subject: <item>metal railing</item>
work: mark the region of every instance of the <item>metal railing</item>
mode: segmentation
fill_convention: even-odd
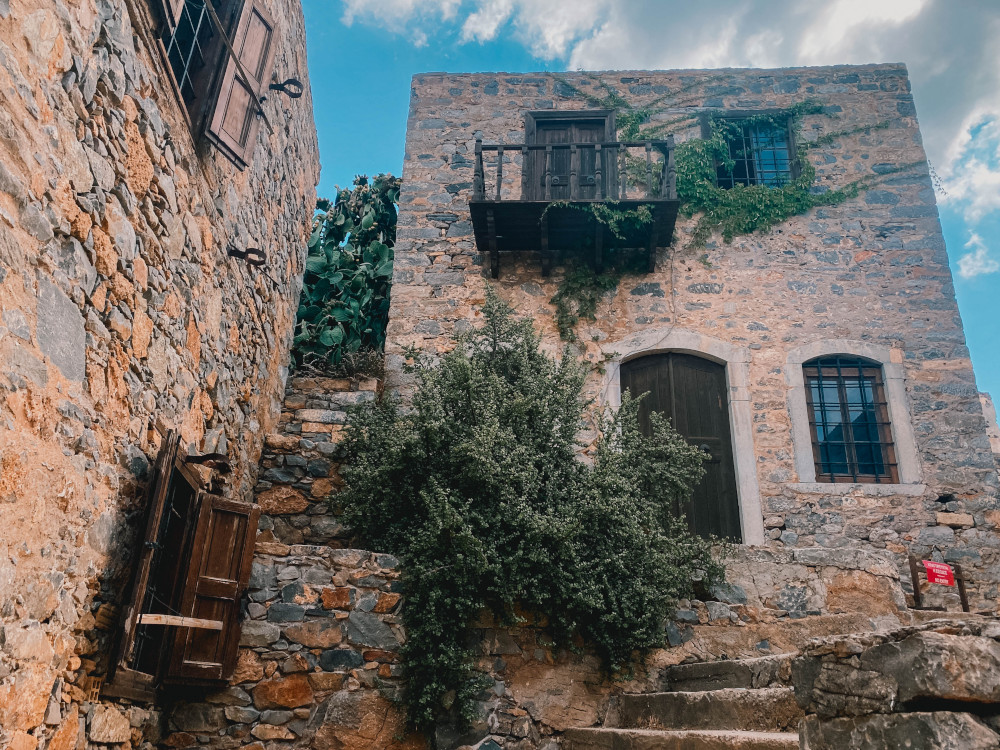
[[[553,200],[553,186],[562,187],[553,173],[554,157],[557,151],[569,150],[569,200],[626,200],[630,199],[677,200],[673,135],[664,140],[620,141],[596,143],[522,144],[485,144],[478,138],[476,142],[473,191],[475,200],[502,200],[504,156],[508,154],[521,153],[521,198],[516,200]],[[628,152],[629,148],[645,150],[646,194],[628,196],[629,178],[629,165]],[[484,152],[497,152],[496,166],[495,197],[487,198],[484,159]],[[594,173],[581,175],[583,155],[588,149],[594,152]],[[532,197],[532,178],[540,177],[541,196]],[[583,187],[594,186],[594,195],[584,197],[581,188],[581,177],[586,183]],[[530,153],[544,150],[544,164],[530,158]],[[605,177],[617,168],[617,178],[605,188]],[[654,149],[665,157],[661,160],[653,160]],[[536,175],[539,168],[544,168],[544,175]],[[638,170],[642,170],[642,163],[639,159]],[[633,160],[633,171],[638,167]]]

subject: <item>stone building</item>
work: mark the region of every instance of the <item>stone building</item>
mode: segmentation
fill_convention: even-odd
[[[553,301],[570,266],[608,265],[632,246],[640,264],[602,296],[593,319],[578,322],[571,351],[595,365],[588,387],[597,404],[615,406],[624,388],[652,392],[645,405],[669,413],[680,430],[711,454],[707,477],[688,512],[696,528],[749,544],[775,548],[860,548],[961,563],[974,582],[976,602],[993,608],[1000,579],[999,486],[960,318],[906,69],[898,64],[795,69],[538,74],[415,75],[412,84],[387,352],[391,388],[407,388],[401,364],[406,346],[441,352],[455,333],[475,322],[487,277],[519,313],[532,316],[552,352],[563,346]],[[812,168],[811,196],[847,194],[776,223],[768,231],[721,238],[718,228],[687,217],[677,195],[684,144],[708,138],[719,121],[733,164],[715,173],[716,186],[738,191],[757,184],[779,189]],[[622,209],[649,206],[652,221],[624,241],[587,213],[590,204],[611,198]]]
[[[227,501],[249,501],[264,437],[277,416],[319,166],[307,72],[303,16],[295,0],[215,0],[215,5],[181,0],[3,0],[0,4],[0,621],[0,746],[20,749],[129,746],[157,727],[156,703],[115,704],[111,697],[129,692],[111,679],[114,641],[128,604],[132,562],[141,547],[146,509],[143,499],[160,445],[174,434],[184,472],[198,489],[208,468],[183,460],[187,454],[225,454],[231,469],[222,492]]]
[[[301,12],[296,2],[163,0],[0,0],[0,489],[0,744],[22,750],[164,747],[424,748],[388,697],[403,685],[399,562],[390,555],[351,549],[326,499],[340,486],[337,445],[347,406],[380,397],[379,382],[295,378],[286,392],[284,371],[318,170]],[[914,623],[897,564],[908,554],[963,563],[975,607],[994,606],[1000,574],[998,482],[955,300],[906,74],[898,65],[770,71],[696,71],[551,75],[421,75],[413,81],[388,342],[389,387],[404,391],[403,349],[447,350],[455,333],[475,322],[487,277],[523,313],[534,316],[550,351],[563,347],[552,299],[572,266],[634,262],[589,318],[576,324],[572,353],[596,364],[588,388],[601,405],[619,404],[623,386],[656,391],[645,408],[663,409],[710,455],[709,478],[693,505],[695,527],[741,540],[726,586],[682,605],[666,631],[668,643],[626,687],[637,695],[681,683],[713,658],[766,677],[748,728],[783,734],[766,747],[794,747],[800,711],[789,702],[789,659],[809,638]],[[484,614],[475,624],[480,669],[494,678],[467,733],[443,725],[439,747],[607,747],[603,732],[648,731],[590,654],[556,653],[538,622],[507,630]],[[815,167],[814,195],[863,182],[854,194],[779,222],[767,233],[705,240],[678,200],[677,148],[711,132],[713,118],[725,118],[740,135],[728,186],[783,184]],[[651,219],[616,234],[572,206],[607,199]],[[645,143],[626,123],[663,127]],[[628,105],[603,106],[612,88]],[[774,126],[800,110],[800,126]]]

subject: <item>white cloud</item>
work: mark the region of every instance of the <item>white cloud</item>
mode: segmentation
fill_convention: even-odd
[[[951,149],[951,157],[941,175],[943,192],[941,202],[957,206],[967,222],[975,224],[994,211],[1000,211],[1000,114],[974,118],[971,123],[965,126],[959,140]]]
[[[828,0],[825,4],[801,0],[558,0],[344,0],[344,22],[358,21],[378,25],[423,45],[432,36],[449,36],[460,43],[485,43],[509,34],[539,58],[566,62],[568,69],[656,69],[706,67],[767,67],[903,61],[908,66],[929,158],[940,174],[950,200],[971,222],[1000,209],[1000,165],[982,150],[991,132],[980,127],[985,121],[1000,122],[1000,2],[996,0]]]
[[[341,19],[345,25],[350,26],[356,21],[374,25],[408,38],[414,45],[419,47],[427,44],[432,24],[453,19],[461,4],[461,0],[343,0],[344,9]]]
[[[980,236],[974,232],[971,232],[969,241],[965,243],[965,248],[972,250],[959,258],[957,263],[960,277],[970,279],[981,275],[995,273],[1000,270],[1000,261],[990,256],[989,250]]]

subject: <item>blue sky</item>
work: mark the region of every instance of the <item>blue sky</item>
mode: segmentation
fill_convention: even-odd
[[[410,76],[418,72],[537,71],[541,70],[799,65],[904,61],[908,65],[926,150],[942,185],[937,195],[958,298],[980,390],[1000,396],[1000,78],[1000,3],[995,0],[829,0],[822,5],[804,0],[717,0],[697,3],[669,0],[305,0],[310,72],[323,167],[319,194],[330,196],[357,173],[401,172]]]

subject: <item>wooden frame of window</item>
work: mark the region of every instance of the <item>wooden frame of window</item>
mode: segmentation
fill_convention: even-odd
[[[791,126],[792,119],[782,110],[723,110],[703,114],[700,119],[702,138],[707,139],[712,135],[711,129],[713,120],[726,120],[733,123],[763,115],[780,116],[787,116],[785,134],[788,151],[788,181],[792,181],[801,175],[801,164],[799,159],[795,134]],[[736,179],[729,185],[720,184],[718,173],[720,166],[717,162],[715,184],[720,187],[728,188],[736,184],[750,185],[767,183],[761,181]]]
[[[211,0],[229,43],[214,24],[204,0],[154,0],[160,20],[156,43],[164,60],[165,71],[196,141],[202,136],[242,171],[249,165],[259,126],[261,101],[268,88],[276,50],[274,21],[260,0]],[[190,37],[193,30],[195,36],[180,43],[177,38],[180,33]],[[195,68],[191,68],[196,56],[201,60]],[[233,52],[239,57],[240,66],[233,57]]]
[[[817,482],[836,483],[898,484],[898,470],[881,364],[863,358],[833,355],[806,361],[802,366]]]
[[[235,666],[240,629],[239,600],[248,585],[260,507],[223,498],[203,490],[200,477],[180,453],[179,435],[171,431],[161,445],[147,494],[145,535],[137,553],[130,596],[123,607],[122,624],[112,654],[110,674],[102,692],[106,696],[152,701],[160,684],[178,682],[211,685],[223,684]]]

